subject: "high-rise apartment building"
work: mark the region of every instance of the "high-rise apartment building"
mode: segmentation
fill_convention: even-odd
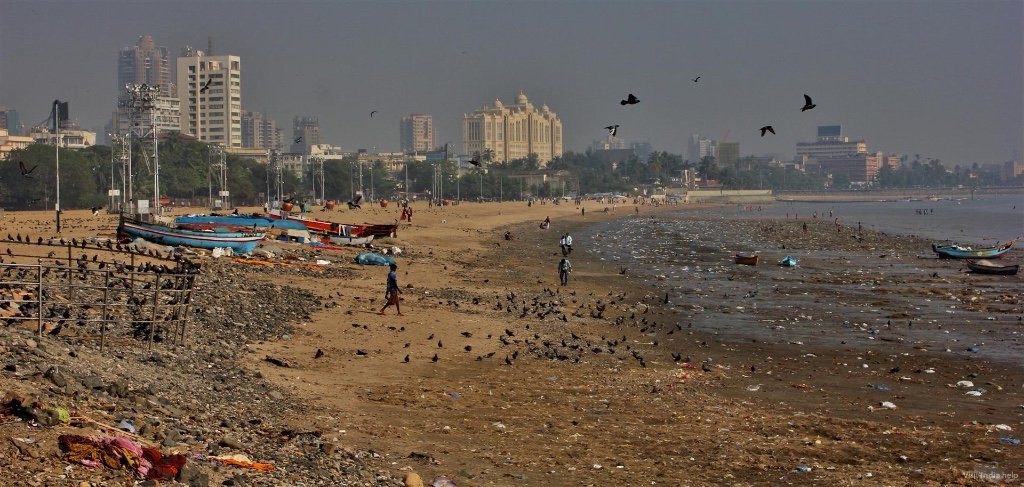
[[[167,48],[156,45],[150,35],[140,36],[136,45],[122,48],[118,55],[118,65],[117,92],[119,96],[123,91],[126,84],[147,84],[159,87],[159,95],[168,97],[176,96],[175,85],[175,80],[170,59]]]
[[[18,112],[15,110],[7,108],[6,106],[0,105],[0,129],[7,130],[9,136],[17,136],[21,134],[21,126]]]
[[[187,47],[181,56],[177,58],[177,82],[179,96],[181,103],[181,129],[183,133],[195,135],[199,140],[227,147],[242,147],[241,120],[242,116],[241,99],[241,76],[240,57],[232,55],[208,56],[204,53]]]
[[[420,114],[412,114],[401,118],[400,123],[400,147],[403,152],[423,152],[433,150],[436,145],[436,139],[432,121],[432,116]]]
[[[688,142],[688,146],[687,159],[693,163],[698,163],[706,157],[717,157],[716,150],[716,142],[710,138],[696,134],[692,134]]]
[[[293,121],[293,137],[291,149],[292,153],[310,154],[310,148],[314,145],[320,144],[320,130],[318,117],[314,116],[296,116]]]
[[[530,154],[535,154],[542,166],[554,158],[562,155],[563,148],[562,137],[562,123],[554,112],[545,104],[538,111],[525,95],[522,91],[517,97],[515,105],[505,106],[497,98],[492,106],[485,106],[469,114],[464,114],[463,127],[463,149],[465,154],[490,153],[493,161],[507,162],[511,160],[525,158]]]
[[[264,113],[256,112],[244,111],[242,118],[242,142],[244,147],[250,148],[273,149],[281,147],[282,137],[281,130],[278,128],[275,120],[268,119]]]

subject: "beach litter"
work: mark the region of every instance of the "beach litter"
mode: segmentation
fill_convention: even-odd
[[[1021,441],[1020,439],[1009,437],[1002,437],[998,439],[1002,443],[1010,444],[1015,445],[1020,445]]]

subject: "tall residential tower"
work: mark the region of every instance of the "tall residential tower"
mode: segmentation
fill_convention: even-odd
[[[136,45],[120,49],[118,56],[118,73],[116,93],[120,96],[126,84],[145,84],[158,86],[160,96],[175,96],[175,80],[170,59],[167,48],[156,45],[150,35],[140,36]]]
[[[181,129],[183,133],[196,135],[199,140],[227,147],[242,147],[242,136],[241,125],[242,117],[240,56],[231,55],[207,56],[202,51],[186,48],[182,55],[177,58],[177,76],[178,96],[180,100]]]
[[[432,116],[420,114],[412,114],[401,118],[400,125],[400,147],[403,152],[423,152],[435,149],[436,138],[432,122]]]

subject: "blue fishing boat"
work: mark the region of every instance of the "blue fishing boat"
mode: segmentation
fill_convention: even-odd
[[[1013,246],[1016,240],[1012,240],[994,247],[982,248],[976,248],[968,246],[963,246],[955,244],[939,244],[933,243],[932,248],[939,258],[946,259],[987,259],[998,258],[1009,251]]]
[[[245,254],[250,254],[264,237],[264,232],[226,232],[228,233],[195,231],[172,228],[161,225],[143,223],[135,220],[123,219],[118,226],[118,235],[130,238],[141,238],[148,241],[165,245],[176,246],[185,246],[209,249],[220,248],[229,248],[236,253]]]
[[[271,228],[289,230],[304,230],[306,227],[300,222],[288,220],[280,220],[261,215],[256,214],[252,215],[188,215],[180,216],[175,219],[175,224],[200,225],[208,225],[212,228],[218,226],[223,226],[230,229],[235,228],[247,227],[254,228],[258,231],[264,231]]]

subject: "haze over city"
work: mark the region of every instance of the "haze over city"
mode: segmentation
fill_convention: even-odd
[[[850,138],[865,139],[870,150],[940,159],[944,164],[996,163],[1019,158],[1024,150],[1024,4],[1018,1],[952,2],[610,2],[93,2],[0,0],[0,103],[18,111],[26,127],[46,120],[53,99],[69,101],[72,121],[100,133],[117,105],[117,52],[147,34],[176,57],[186,45],[205,50],[211,36],[215,55],[239,55],[242,63],[242,105],[245,110],[264,112],[287,130],[294,116],[319,116],[322,142],[352,149],[398,150],[398,118],[411,113],[432,114],[438,143],[462,147],[462,116],[498,99],[509,105],[522,90],[535,105],[547,104],[563,120],[565,151],[582,151],[605,134],[604,125],[620,124],[619,136],[631,142],[650,142],[654,149],[684,154],[691,133],[740,143],[741,155],[772,155],[792,159],[796,142],[813,141],[817,125],[840,124]],[[817,108],[801,114],[804,92],[814,97]],[[618,102],[631,92],[642,102],[625,108]],[[759,128],[770,123],[778,134],[761,137]]]

